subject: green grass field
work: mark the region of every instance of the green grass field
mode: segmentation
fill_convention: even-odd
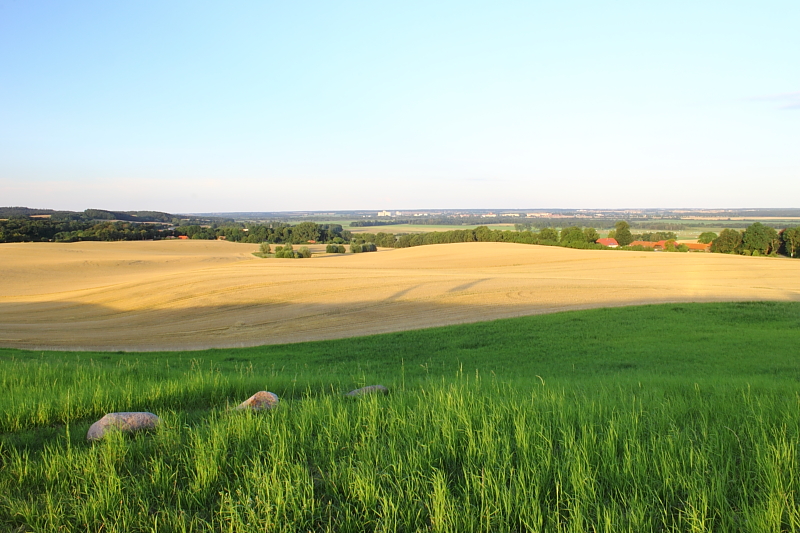
[[[196,352],[128,353],[31,352],[0,349],[0,531],[631,531],[800,531],[800,356],[800,302],[663,305],[581,311],[325,342]],[[148,409],[163,418],[159,430],[130,437],[117,434],[94,445],[84,441],[88,426],[106,412]],[[229,411],[230,407],[264,388],[282,397],[278,410],[258,414]],[[390,386],[391,395],[348,400],[341,393],[374,382]]]
[[[391,224],[393,225],[354,227],[345,227],[354,234],[363,233],[377,233],[381,232],[386,233],[423,233],[441,231],[476,229],[480,225],[460,225],[456,224],[448,225],[401,224]],[[496,230],[514,230],[514,224],[493,224],[489,222],[482,224]]]

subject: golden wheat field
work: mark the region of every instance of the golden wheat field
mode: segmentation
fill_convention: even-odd
[[[257,345],[337,338],[574,309],[662,302],[752,300],[800,300],[800,261],[778,258],[762,258],[709,254],[598,251],[500,243],[459,243],[349,255],[316,256],[309,259],[260,259],[251,255],[257,245],[210,241],[27,243],[0,245],[0,346],[38,349],[158,350]]]

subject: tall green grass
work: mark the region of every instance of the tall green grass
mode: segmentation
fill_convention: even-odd
[[[800,531],[798,444],[800,440],[800,368],[797,349],[800,336],[800,305],[766,303],[650,306],[569,313],[322,343],[189,353],[103,354],[0,352],[0,530],[45,531]],[[85,441],[87,427],[104,413],[116,410],[151,410],[163,418],[159,430],[129,437],[117,434],[93,446]],[[283,401],[276,411],[261,413],[236,412],[229,408],[262,388],[278,393]],[[351,399],[340,395],[353,387],[377,382],[391,386],[391,395]]]

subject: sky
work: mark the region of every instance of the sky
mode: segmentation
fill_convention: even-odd
[[[776,207],[800,207],[800,1],[676,0],[669,2],[562,0],[557,1],[251,2],[71,2],[0,0],[0,205],[79,210],[90,208],[184,212],[382,209]]]

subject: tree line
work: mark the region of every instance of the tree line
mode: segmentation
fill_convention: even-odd
[[[202,225],[198,224],[180,225],[156,224],[121,221],[95,221],[43,218],[15,217],[7,220],[0,220],[0,242],[60,242],[93,241],[156,240],[185,236],[194,239],[214,240],[220,238],[235,242],[256,243],[266,242],[278,244],[301,244],[309,241],[346,243],[352,238],[351,232],[336,224],[318,224],[311,222],[304,222],[295,226],[284,223],[262,224],[245,224],[235,223],[222,225],[212,224]]]
[[[374,233],[358,233],[353,240],[353,244],[373,244],[377,247],[404,248],[426,245],[437,244],[467,242],[505,242],[525,244],[539,244],[588,249],[603,249],[602,245],[596,244],[599,235],[594,228],[582,228],[575,226],[564,228],[560,233],[552,228],[545,228],[538,232],[528,231],[496,230],[483,225],[473,229],[455,230],[410,234]]]
[[[785,228],[779,231],[773,228],[757,222],[747,227],[743,232],[733,229],[723,229],[711,242],[711,251],[718,253],[738,254],[752,256],[776,255],[780,254],[795,258],[800,252],[800,227]]]
[[[152,224],[147,224],[124,222],[91,222],[63,221],[44,219],[14,218],[0,222],[0,242],[60,242],[95,241],[152,240],[156,240],[179,235],[174,231],[169,231]]]
[[[229,241],[246,243],[299,244],[306,243],[310,241],[324,243],[329,242],[344,243],[350,240],[352,236],[351,232],[342,228],[340,224],[320,224],[307,221],[296,225],[285,223],[253,224],[240,224],[220,226],[203,226],[195,225],[176,228],[177,233],[185,235],[192,239],[215,239],[222,237]]]

